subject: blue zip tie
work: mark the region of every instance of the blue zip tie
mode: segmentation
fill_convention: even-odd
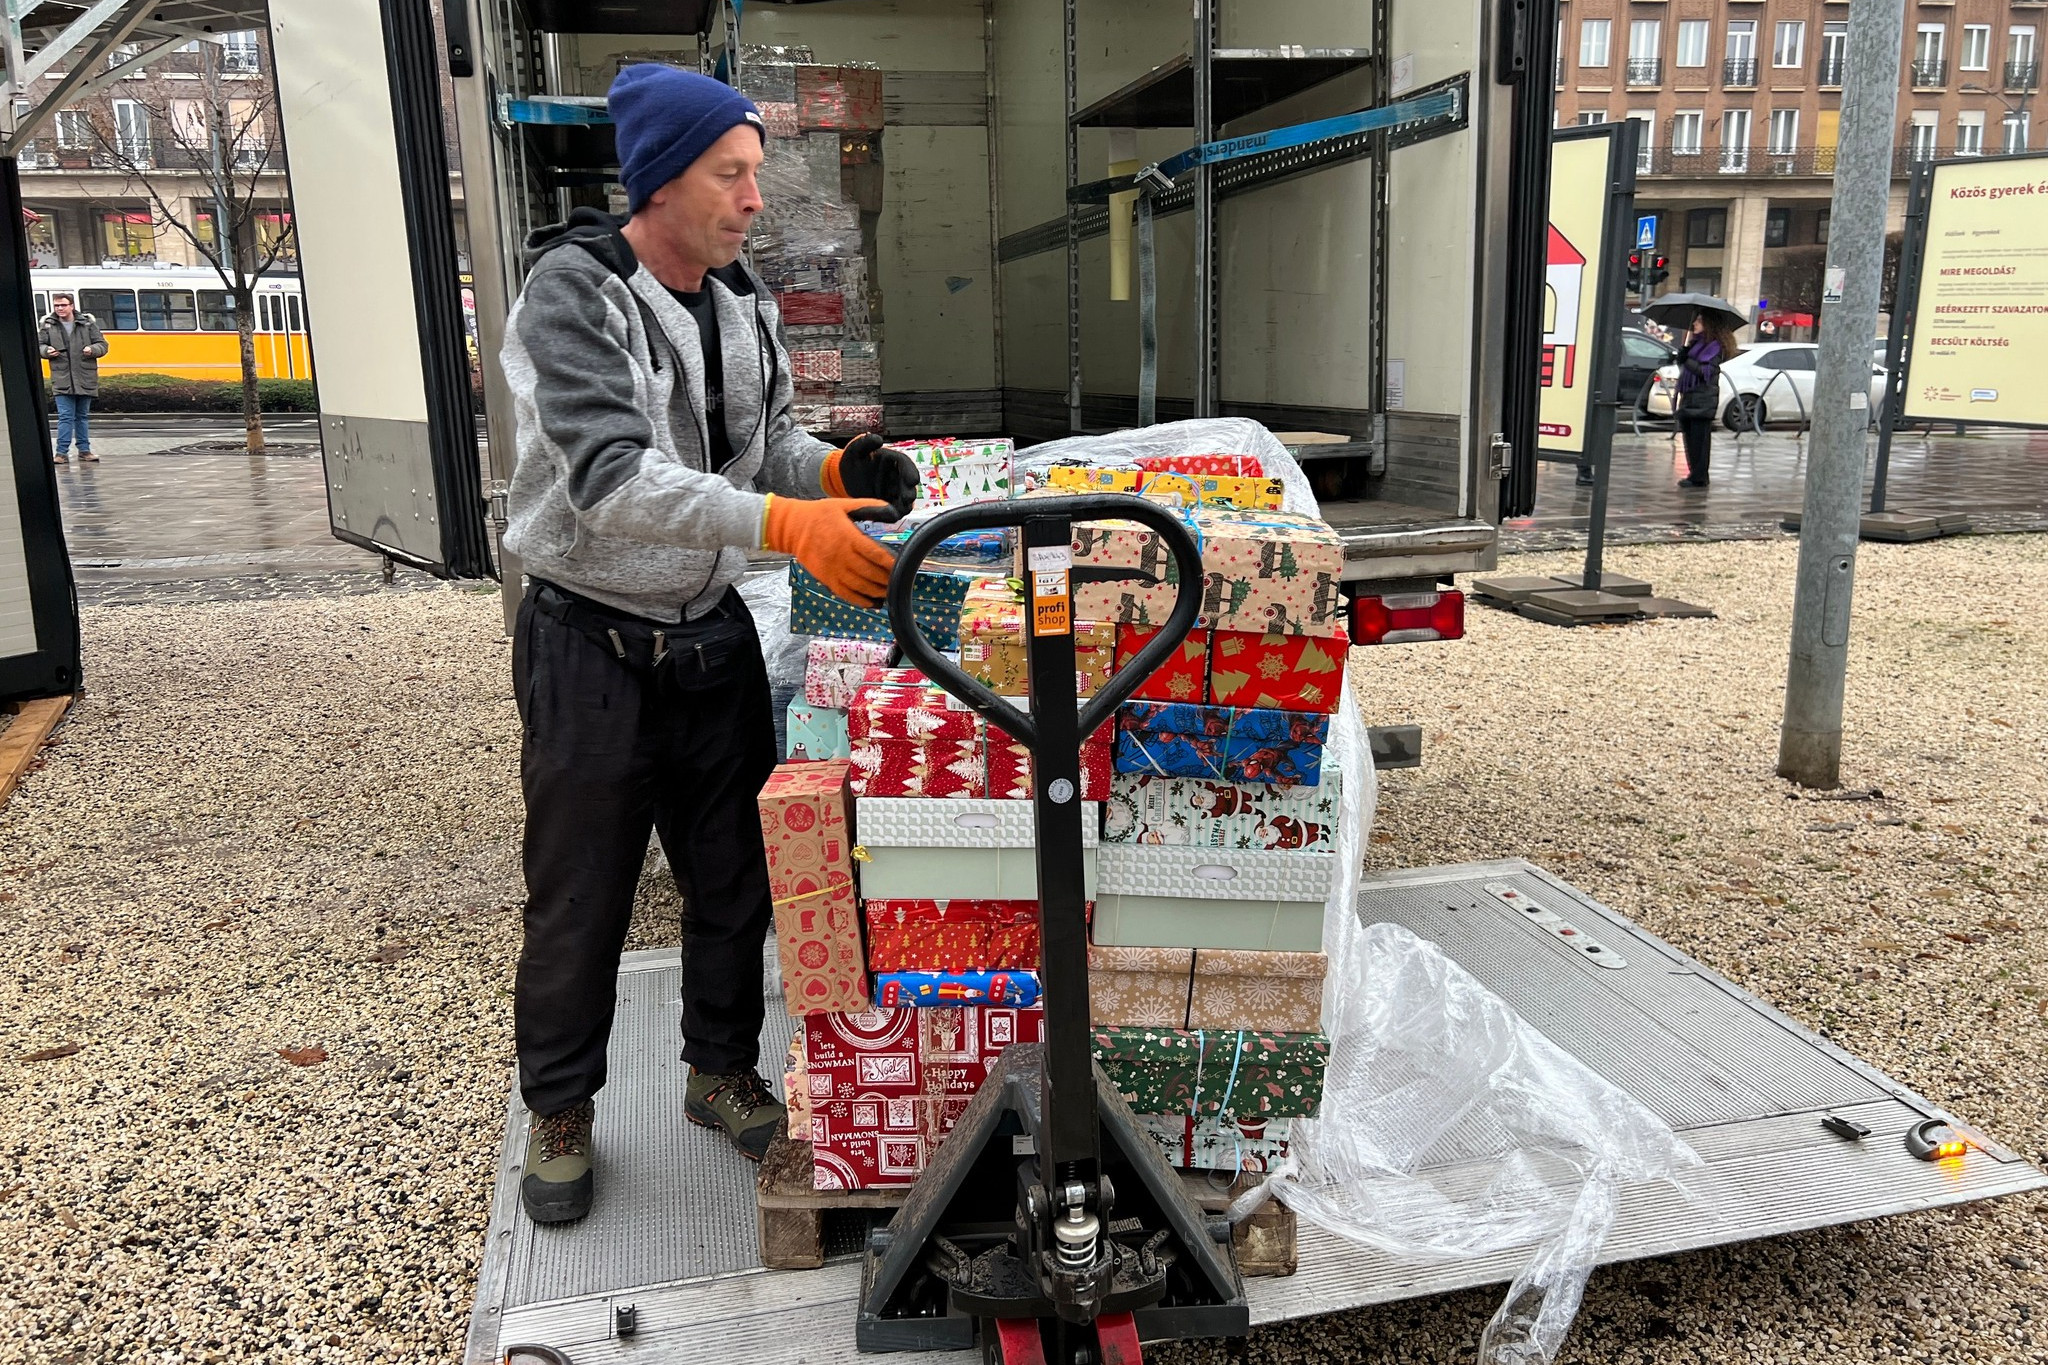
[[[1198,1045],[1198,1055],[1197,1070],[1190,1108],[1190,1118],[1199,1122],[1199,1107],[1206,1050],[1205,1030],[1196,1029],[1195,1033]]]
[[[1236,1045],[1233,1055],[1233,1064],[1230,1077],[1219,1115],[1219,1119],[1226,1117],[1230,1114],[1230,1104],[1234,1094],[1234,1087],[1238,1076],[1242,1058],[1245,1030],[1239,1029],[1237,1035]]]

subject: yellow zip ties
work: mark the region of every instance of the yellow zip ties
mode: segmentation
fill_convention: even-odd
[[[778,908],[843,889],[851,889],[855,884],[849,879],[844,881],[834,882],[820,888],[771,901],[773,907]],[[864,863],[872,861],[872,856],[864,846],[854,846],[851,856],[854,861]]]

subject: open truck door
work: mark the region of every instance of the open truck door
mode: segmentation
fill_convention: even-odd
[[[336,537],[442,577],[488,577],[494,570],[484,504],[453,222],[434,27],[428,6],[385,0],[272,0],[269,24],[313,347],[331,525]]]

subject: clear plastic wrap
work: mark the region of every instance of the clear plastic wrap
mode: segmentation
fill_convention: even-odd
[[[787,571],[779,565],[744,576],[736,586],[754,619],[769,679],[777,755],[786,752],[786,711],[791,698],[803,690],[807,659],[808,637],[793,635],[790,629],[790,594]]]
[[[1552,1360],[1569,1327],[1627,1182],[1694,1179],[1702,1163],[1656,1115],[1559,1048],[1430,943],[1396,924],[1363,925],[1349,912],[1327,918],[1324,949],[1330,960],[1324,1024],[1332,1043],[1320,1119],[1296,1121],[1289,1155],[1231,1210],[1241,1220],[1266,1198],[1277,1197],[1315,1225],[1393,1256],[1463,1261],[1533,1246],[1480,1342],[1481,1365],[1538,1365]]]

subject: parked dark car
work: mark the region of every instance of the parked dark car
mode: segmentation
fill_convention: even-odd
[[[1647,413],[1647,396],[1653,379],[1659,369],[1674,362],[1677,354],[1676,348],[1642,330],[1625,326],[1621,332],[1622,348],[1620,363],[1620,396],[1624,404],[1633,404],[1637,411]]]

